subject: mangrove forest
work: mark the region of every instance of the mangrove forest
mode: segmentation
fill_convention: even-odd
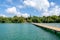
[[[27,18],[14,16],[15,17],[4,17],[0,16],[0,23],[26,23],[24,22],[29,23],[60,23],[60,16],[59,16],[53,15],[55,16],[46,16],[48,17],[44,16],[42,17],[32,16],[31,18],[31,16]]]

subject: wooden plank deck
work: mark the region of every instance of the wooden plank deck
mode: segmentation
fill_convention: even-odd
[[[55,31],[60,32],[60,28],[51,26],[48,26],[43,24],[37,23],[33,23],[34,25],[42,27],[48,29],[54,30]]]

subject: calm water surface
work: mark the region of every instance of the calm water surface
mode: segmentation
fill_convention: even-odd
[[[60,37],[56,35],[45,30],[43,30],[43,29],[28,23],[24,23],[18,24],[17,23],[15,24],[11,23],[13,24],[0,24],[0,40],[60,40]]]

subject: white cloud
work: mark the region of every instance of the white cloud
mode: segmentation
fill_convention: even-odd
[[[2,14],[0,14],[0,16],[7,17],[6,15]]]
[[[23,7],[25,6],[21,5],[16,6],[21,9],[21,8],[25,8]]]
[[[48,0],[25,0],[24,3],[24,5],[31,6],[37,9],[39,10],[37,11],[41,11],[41,16],[47,16],[58,15],[56,16],[60,15],[60,7],[56,5],[57,4],[53,2],[49,2]],[[50,8],[51,7],[53,8]]]
[[[34,7],[36,6],[36,3],[34,1],[26,0],[24,2],[24,4]]]
[[[25,18],[29,17],[29,14],[27,13],[22,13],[18,12],[16,15],[19,17],[21,17],[21,16]]]
[[[50,16],[55,15],[59,16],[60,14],[60,7],[59,6],[55,6],[55,7],[50,10],[51,11],[47,11],[43,13],[42,12],[42,16]]]
[[[53,7],[55,8],[51,8],[53,9],[49,12],[53,14],[50,15],[58,15],[56,16],[60,15],[60,7],[58,6]]]
[[[21,16],[25,18],[29,17],[29,14],[28,13],[24,13],[24,14],[19,12],[15,15],[18,17],[22,17]]]
[[[51,2],[50,5],[53,6],[56,4],[53,2]]]
[[[25,5],[28,5],[29,7],[29,5],[38,9],[42,10],[43,8],[43,10],[47,9],[50,5],[49,6],[49,1],[47,0],[26,0],[24,1]]]
[[[25,13],[21,15],[26,18],[29,17],[29,14]]]
[[[7,8],[6,11],[7,13],[16,15],[16,16],[20,17],[21,16],[26,18],[30,16],[29,15],[28,13],[22,13],[16,10],[18,9],[15,7],[10,7],[12,8]]]
[[[16,14],[17,12],[16,7],[10,7],[12,8],[8,8],[7,7],[6,12],[12,14]]]

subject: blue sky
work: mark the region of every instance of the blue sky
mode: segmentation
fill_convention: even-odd
[[[56,16],[60,15],[60,0],[0,0],[0,16],[5,16],[3,17],[7,16],[5,17],[11,17],[17,15],[15,16],[19,16],[28,17],[29,15],[34,16],[47,16],[58,15]]]

